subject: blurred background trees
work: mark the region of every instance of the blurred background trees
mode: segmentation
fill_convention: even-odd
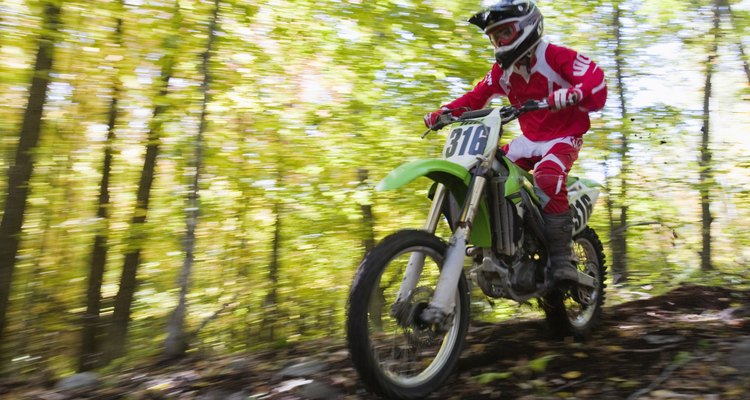
[[[341,337],[347,289],[365,248],[397,228],[421,226],[427,204],[425,182],[416,182],[397,194],[373,192],[374,184],[395,166],[410,159],[433,156],[443,144],[440,134],[421,139],[423,114],[469,89],[490,69],[492,52],[485,37],[465,21],[481,4],[440,1],[363,1],[117,0],[1,0],[0,5],[0,182],[3,188],[0,234],[0,364],[5,372],[49,370],[61,374],[169,352],[171,356],[194,350],[228,353],[328,336]],[[687,279],[724,284],[747,284],[750,241],[744,224],[750,217],[750,144],[749,1],[542,1],[548,39],[577,49],[595,59],[606,72],[611,92],[606,109],[596,115],[574,174],[600,180],[607,188],[592,222],[607,244],[608,259],[622,285],[613,288],[614,299],[638,292],[657,292]],[[174,343],[166,347],[170,317]],[[517,126],[509,127],[508,137],[518,134]]]

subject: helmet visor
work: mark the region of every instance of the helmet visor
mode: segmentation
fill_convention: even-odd
[[[520,31],[518,21],[513,21],[498,25],[490,29],[487,33],[494,47],[499,47],[506,46],[514,42],[520,36]]]

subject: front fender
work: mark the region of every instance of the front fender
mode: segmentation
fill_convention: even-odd
[[[437,159],[422,159],[403,164],[392,171],[375,187],[377,191],[391,190],[399,188],[422,176],[444,185],[460,204],[463,204],[471,179],[471,174],[463,167],[450,161]],[[492,242],[488,209],[486,200],[482,199],[471,230],[470,243],[479,247],[491,247]]]

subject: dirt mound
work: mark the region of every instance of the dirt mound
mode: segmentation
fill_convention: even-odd
[[[723,310],[729,308],[734,304],[741,303],[748,306],[748,291],[737,291],[726,288],[694,285],[683,285],[663,295],[642,300],[637,300],[622,304],[613,308],[614,315],[619,317],[632,315],[636,313],[641,313],[645,310],[680,311]]]

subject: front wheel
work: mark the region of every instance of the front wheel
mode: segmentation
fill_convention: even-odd
[[[563,336],[572,336],[578,339],[584,339],[598,323],[601,317],[605,294],[604,293],[606,273],[606,269],[602,243],[593,229],[587,227],[573,238],[573,257],[579,270],[594,278],[595,285],[593,289],[577,286],[553,289],[542,299],[541,304],[546,315],[546,319],[555,334]]]
[[[363,382],[374,391],[387,398],[411,399],[424,397],[441,386],[450,375],[458,361],[469,322],[469,292],[465,275],[461,275],[455,296],[456,300],[452,318],[441,329],[422,322],[419,316],[432,297],[438,280],[447,246],[445,242],[425,231],[403,230],[389,236],[368,253],[360,264],[351,289],[348,304],[347,337],[350,356]],[[395,306],[398,292],[410,257],[415,252],[424,256],[424,267],[415,288],[408,297]]]

